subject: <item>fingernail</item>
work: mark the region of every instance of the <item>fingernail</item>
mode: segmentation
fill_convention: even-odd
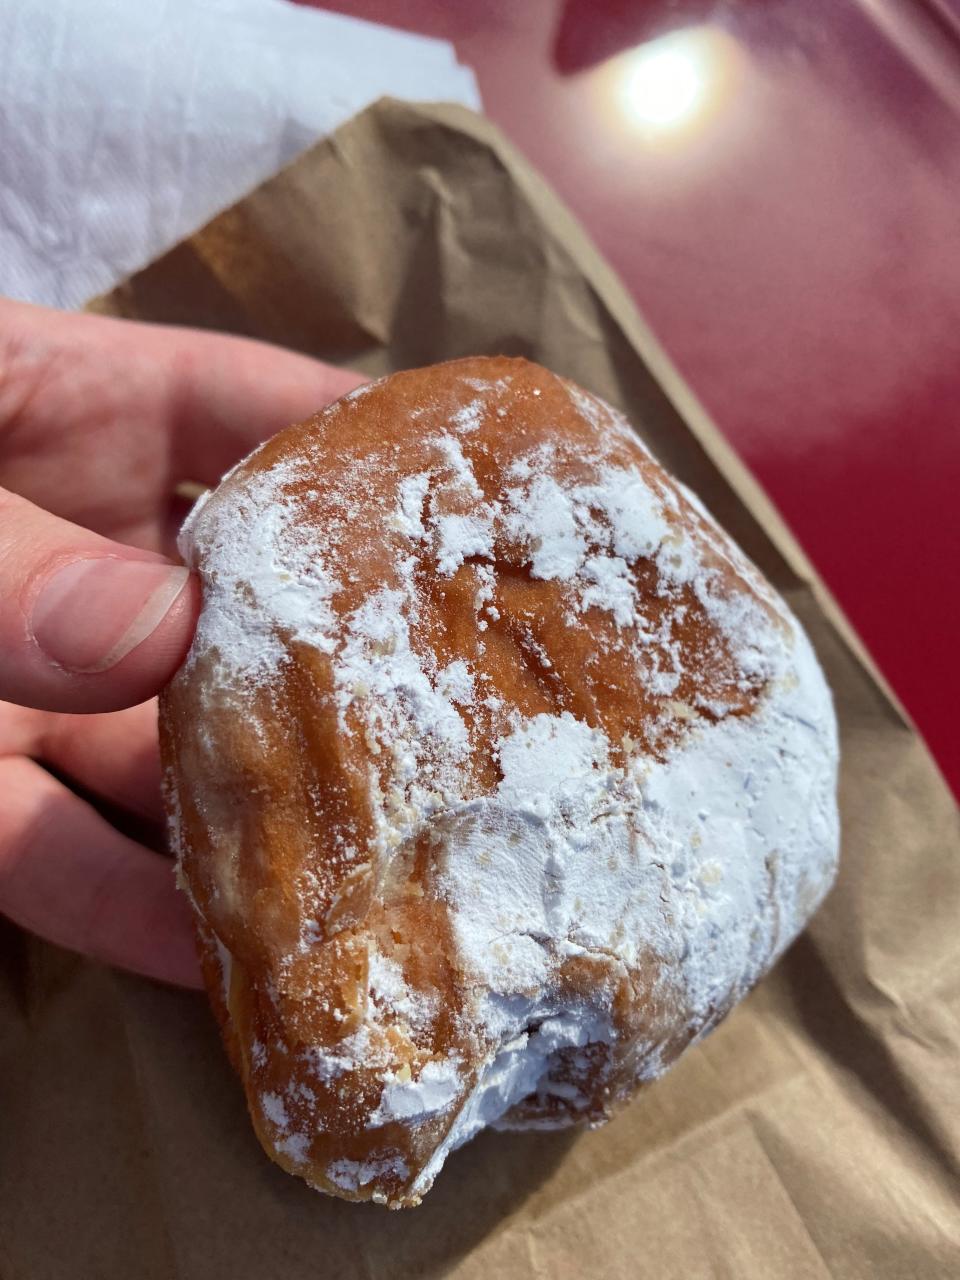
[[[72,562],[56,571],[46,583],[34,603],[32,618],[33,638],[48,657],[60,667],[79,673],[102,672],[116,665],[155,630],[181,592],[189,576],[188,569],[163,563],[103,557]]]

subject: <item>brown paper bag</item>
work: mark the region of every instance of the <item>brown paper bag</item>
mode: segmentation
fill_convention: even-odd
[[[213,1280],[391,1280],[409,1277],[604,1278],[955,1277],[960,1275],[960,835],[957,811],[920,740],[881,686],[784,528],[671,368],[613,276],[567,212],[489,124],[461,109],[383,103],[367,112],[94,307],[102,313],[214,327],[261,337],[375,373],[471,353],[524,354],[600,393],[625,411],[667,467],[695,490],[786,596],[809,630],[836,695],[842,734],[843,861],[839,883],[806,935],[729,1020],[615,1121],[595,1134],[483,1135],[452,1158],[420,1210],[398,1214],[326,1199],[271,1165],[256,1143],[203,998],[106,971],[8,930],[0,988],[0,1277]]]

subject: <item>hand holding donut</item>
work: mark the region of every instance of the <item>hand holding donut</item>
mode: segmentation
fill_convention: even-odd
[[[357,385],[358,376],[262,344],[205,333],[65,314],[0,300],[0,700],[0,911],[52,941],[156,977],[195,986],[199,979],[191,924],[168,859],[116,829],[81,792],[149,824],[161,822],[155,703],[151,699],[179,666],[191,642],[199,606],[198,582],[175,558],[175,534],[189,505],[175,496],[179,481],[210,484],[261,439]]]

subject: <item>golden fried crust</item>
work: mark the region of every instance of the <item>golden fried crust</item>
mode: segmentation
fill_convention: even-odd
[[[657,848],[659,810],[643,802],[643,783],[712,731],[736,735],[792,680],[796,625],[753,568],[650,456],[616,413],[564,380],[520,359],[473,359],[392,375],[275,437],[231,473],[189,523],[183,547],[204,580],[204,614],[190,658],[161,699],[161,742],[172,831],[198,918],[204,975],[263,1148],[283,1166],[332,1195],[416,1204],[446,1152],[491,1117],[492,1098],[502,1096],[501,1119],[519,1126],[599,1121],[727,1011],[797,927],[783,916],[818,902],[833,870],[829,831],[816,867],[805,844],[782,877],[791,902],[776,902],[777,925],[743,922],[745,962],[714,990],[685,977],[701,923],[687,925],[674,848]],[[516,922],[510,876],[503,883],[504,937],[471,933],[471,895],[495,902],[504,865],[543,879],[551,924]],[[556,740],[559,783],[545,781],[542,802],[512,789],[506,760],[522,737]],[[578,742],[595,752],[581,788],[562,778],[562,744]],[[520,1056],[536,1048],[546,1065],[527,1093]],[[772,903],[780,864],[771,843],[762,881]],[[647,503],[657,535],[646,548],[634,516]],[[572,888],[593,879],[605,916]]]

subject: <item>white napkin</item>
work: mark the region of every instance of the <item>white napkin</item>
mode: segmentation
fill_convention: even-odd
[[[104,291],[208,220],[325,134],[383,94],[408,99],[457,101],[476,108],[481,104],[472,72],[458,64],[450,44],[275,0],[0,0],[0,294],[71,309]]]

